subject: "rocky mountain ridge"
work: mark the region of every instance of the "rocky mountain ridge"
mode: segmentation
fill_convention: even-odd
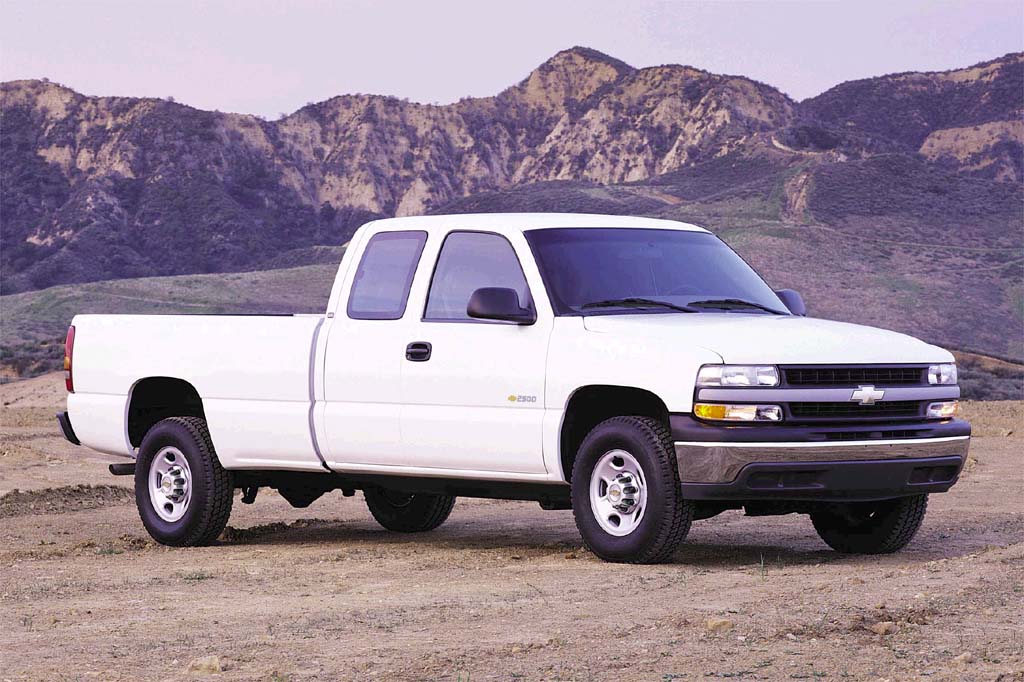
[[[591,49],[575,48],[561,52],[500,94],[438,106],[372,95],[341,95],[270,122],[251,116],[202,111],[166,100],[84,96],[57,84],[35,81],[0,83],[0,293],[41,291],[0,299],[1,324],[12,329],[6,310],[17,310],[19,334],[5,337],[3,364],[47,357],[65,323],[52,307],[70,293],[56,284],[195,273],[227,273],[332,262],[358,225],[374,217],[432,212],[564,211],[646,215],[697,222],[715,230],[777,286],[803,291],[814,315],[899,329],[949,347],[1024,360],[1024,127],[1024,54],[1012,54],[975,66],[937,74],[899,74],[845,83],[801,103],[755,80],[670,65],[637,69]],[[76,302],[79,312],[113,311],[110,300]],[[140,300],[115,309],[126,312],[146,309]]]
[[[52,82],[22,81],[0,84],[0,212],[3,218],[2,290],[6,293],[61,283],[147,275],[248,270],[317,244],[341,244],[358,224],[371,217],[435,212],[479,194],[560,181],[631,187],[631,191],[657,198],[657,190],[639,188],[666,176],[735,157],[782,172],[797,166],[843,163],[886,154],[905,155],[967,175],[1011,183],[1021,181],[1023,54],[1014,54],[970,68],[936,74],[901,74],[843,84],[799,104],[774,88],[742,77],[716,75],[691,67],[669,65],[637,69],[593,50],[577,47],[555,55],[520,82],[495,96],[436,106],[371,95],[338,96],[271,122],[244,115],[202,111],[165,100],[84,96]],[[806,219],[808,169],[784,181],[779,198],[783,220]],[[722,193],[737,187],[712,172],[707,175]]]

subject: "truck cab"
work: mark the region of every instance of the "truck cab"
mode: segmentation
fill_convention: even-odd
[[[752,514],[807,513],[824,541],[841,552],[893,552],[908,543],[922,521],[928,495],[952,487],[966,458],[971,426],[957,417],[959,390],[952,354],[911,337],[869,327],[809,318],[799,293],[773,290],[743,259],[714,235],[695,225],[655,219],[573,214],[485,214],[398,218],[371,222],[356,233],[339,267],[325,315],[293,317],[76,316],[68,343],[69,411],[58,416],[68,438],[131,459],[120,471],[134,473],[143,521],[154,538],[172,545],[213,542],[228,517],[201,524],[198,510],[215,500],[230,513],[231,491],[242,487],[249,502],[261,487],[272,487],[301,507],[329,490],[362,491],[377,521],[397,531],[427,530],[443,523],[458,495],[535,500],[547,509],[571,508],[584,541],[595,554],[611,561],[667,561],[694,521],[733,508]]]

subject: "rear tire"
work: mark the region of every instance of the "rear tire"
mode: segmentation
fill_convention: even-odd
[[[193,417],[172,417],[158,422],[146,434],[140,447],[135,469],[135,494],[138,511],[144,526],[153,539],[164,545],[180,547],[209,545],[217,539],[225,527],[231,512],[234,486],[232,474],[221,467],[213,446],[205,419]]]
[[[367,488],[364,492],[364,497],[369,510],[377,522],[383,527],[391,531],[407,533],[423,532],[435,529],[446,521],[453,508],[456,498],[452,496],[402,492],[383,488]]]
[[[838,504],[810,514],[815,529],[822,540],[837,552],[852,554],[884,554],[896,552],[908,544],[921,526],[927,507],[927,494],[875,502]]]
[[[574,517],[586,547],[597,556],[607,561],[640,564],[660,563],[669,560],[688,533],[694,516],[694,504],[682,496],[674,445],[667,427],[658,420],[646,417],[627,416],[609,419],[597,425],[586,437],[580,447],[571,476],[571,492]]]

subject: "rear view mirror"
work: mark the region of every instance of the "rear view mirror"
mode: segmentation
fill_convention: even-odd
[[[799,316],[806,316],[807,312],[806,307],[801,295],[797,291],[790,289],[783,289],[775,292],[776,294],[789,310],[793,314]]]
[[[467,313],[471,318],[515,322],[522,325],[530,325],[536,322],[536,314],[533,310],[521,307],[517,292],[510,288],[488,287],[478,289],[471,295],[467,308]]]

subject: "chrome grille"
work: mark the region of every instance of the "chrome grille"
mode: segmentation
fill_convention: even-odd
[[[792,417],[797,420],[808,419],[814,420],[853,419],[882,419],[916,417],[921,416],[921,401],[885,401],[867,405],[851,402],[794,402],[788,403],[788,409]]]
[[[808,366],[806,367],[783,367],[782,370],[785,384],[791,386],[848,386],[855,387],[861,385],[892,386],[899,385],[918,385],[926,383],[926,367],[851,366],[845,367]]]

